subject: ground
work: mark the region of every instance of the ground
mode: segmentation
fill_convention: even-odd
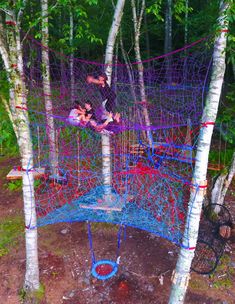
[[[179,249],[173,244],[159,237],[143,231],[128,227],[121,244],[121,256],[120,265],[117,275],[104,282],[93,278],[90,273],[91,259],[87,234],[87,228],[85,223],[62,223],[38,229],[39,245],[40,281],[45,290],[41,300],[34,303],[49,304],[99,304],[149,304],[153,303],[164,304],[168,302],[171,283],[171,275],[175,267]],[[0,275],[1,279],[0,292],[1,303],[8,304],[20,304],[23,298],[22,288],[24,279],[25,265],[24,229],[23,220],[23,204],[21,190],[10,191],[5,178],[6,175],[13,165],[19,165],[18,159],[9,159],[0,157],[0,238],[3,227],[10,227],[15,222],[17,226],[16,233],[12,227],[10,232],[15,234],[13,239],[9,238],[11,244],[6,245],[7,251],[0,246]],[[210,277],[192,273],[185,303],[194,304],[230,304],[235,303],[235,286],[234,279],[235,263],[234,244],[231,240],[226,250],[226,255],[219,267],[217,273]],[[105,258],[116,259],[117,243],[117,229],[116,225],[98,224],[92,224],[94,249],[97,260]],[[226,200],[231,212],[235,215],[235,182],[227,195]]]

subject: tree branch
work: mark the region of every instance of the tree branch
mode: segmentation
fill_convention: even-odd
[[[19,11],[17,15],[16,22],[18,27],[20,28],[20,25],[23,14],[27,1],[28,0],[23,0],[22,2],[22,6]]]

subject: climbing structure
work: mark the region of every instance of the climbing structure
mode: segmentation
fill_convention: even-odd
[[[43,90],[41,52],[43,46],[33,39],[28,39],[24,47],[25,71],[28,87],[28,110],[34,148],[34,167],[29,170],[45,167],[45,174],[35,191],[38,226],[64,222],[86,221],[97,222],[106,222],[130,226],[149,231],[180,245],[184,228],[190,191],[192,187],[197,191],[200,187],[192,182],[192,175],[195,153],[200,127],[200,120],[204,104],[210,65],[210,51],[208,39],[202,39],[181,49],[168,54],[144,61],[143,79],[139,78],[138,63],[127,65],[121,62],[112,66],[112,89],[116,95],[116,109],[121,115],[121,121],[115,124],[111,122],[105,130],[99,132],[88,126],[74,126],[69,123],[68,116],[76,100],[83,106],[88,99],[97,112],[102,102],[97,86],[86,82],[87,74],[96,77],[106,69],[105,65],[75,58],[72,72],[70,58],[48,49],[50,57],[51,89],[50,99],[53,106],[51,112],[46,112],[44,102],[45,94]],[[51,143],[49,139],[51,131],[54,135],[54,154],[57,162],[51,159]],[[53,131],[48,124],[48,118],[53,119]]]

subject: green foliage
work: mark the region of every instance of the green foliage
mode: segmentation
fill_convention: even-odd
[[[186,12],[191,13],[193,10],[193,8],[191,7],[186,8],[185,1],[186,0],[176,0],[174,3],[174,8],[173,12],[175,19],[181,23],[184,23],[184,17]],[[182,17],[183,15],[183,19]]]
[[[17,155],[18,153],[18,147],[15,134],[10,120],[0,100],[0,145],[2,148],[2,154],[6,154],[10,156]]]
[[[18,180],[15,180],[8,182],[7,187],[10,191],[17,191],[22,189],[22,179]],[[34,182],[34,188],[36,189],[41,183],[40,179],[35,179]]]
[[[228,63],[230,63],[235,64],[235,5],[234,1],[232,1],[228,13],[227,19],[229,23],[229,30],[227,38],[228,41],[226,49],[227,59],[228,57]]]
[[[162,16],[162,0],[156,0],[158,1],[154,1],[154,3],[148,7],[147,6],[146,11],[148,14],[152,13],[155,17],[157,21],[159,21],[163,22],[164,20],[164,18]]]
[[[210,150],[209,157],[209,163],[216,164],[220,164],[226,166],[230,165],[230,164],[234,150],[233,148],[227,148],[227,149],[222,151],[214,150]]]
[[[15,134],[13,129],[12,124],[9,118],[4,105],[3,102],[3,98],[7,100],[8,100],[9,89],[9,85],[7,79],[5,71],[1,71],[0,74],[0,86],[1,90],[0,95],[0,153],[2,154],[6,154],[10,156],[12,156],[18,154],[18,148]]]
[[[222,127],[220,131],[222,136],[225,141],[233,145],[235,145],[235,84],[233,83],[233,84],[229,85],[227,94],[225,98],[225,105],[222,106],[220,110],[218,115],[217,122],[221,124],[221,126],[225,126],[226,128],[224,131]]]
[[[7,185],[8,189],[11,191],[16,191],[21,189],[22,187],[22,180],[13,180],[15,181],[10,181]]]
[[[23,218],[21,217],[11,217],[13,218],[9,218],[1,219],[0,228],[0,257],[5,255],[9,253],[11,247],[17,244],[21,235],[23,231],[24,224],[23,223]]]
[[[97,35],[94,30],[93,26],[91,26],[94,20],[90,18],[90,10],[98,5],[98,0],[84,0],[79,2],[71,0],[59,0],[58,2],[59,6],[57,8],[54,12],[54,20],[57,15],[61,14],[61,20],[66,19],[60,26],[60,33],[57,31],[56,35],[60,34],[56,42],[56,46],[62,48],[65,53],[69,54],[76,51],[79,48],[85,43],[87,45],[94,43],[96,45],[102,44],[103,42],[102,38]],[[70,35],[69,12],[71,11],[73,16],[74,22],[73,35],[74,37],[71,46]],[[54,27],[53,22],[51,22],[52,30]],[[60,10],[64,10],[63,14]]]

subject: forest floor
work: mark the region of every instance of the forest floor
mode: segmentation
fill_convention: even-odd
[[[179,249],[173,244],[162,238],[147,232],[132,228],[127,228],[126,239],[121,245],[121,260],[117,275],[107,281],[101,281],[93,278],[90,273],[91,261],[86,223],[61,223],[59,224],[51,225],[38,229],[38,239],[40,274],[40,280],[44,290],[41,295],[41,299],[36,303],[47,304],[99,304],[149,304],[153,303],[164,304],[168,302],[171,285],[171,276],[176,264]],[[0,303],[9,304],[21,304],[24,297],[22,290],[25,270],[25,251],[23,213],[23,204],[21,190],[9,190],[9,185],[6,180],[6,175],[14,165],[19,165],[18,160],[0,157],[0,276],[1,280],[0,289]],[[235,304],[235,244],[232,239],[228,244],[225,255],[218,267],[217,271],[211,276],[192,273],[185,303],[194,304]],[[117,229],[116,225],[98,224],[92,224],[94,249],[97,259],[107,258],[116,260],[117,240]],[[235,181],[226,196],[226,203],[235,218]]]

